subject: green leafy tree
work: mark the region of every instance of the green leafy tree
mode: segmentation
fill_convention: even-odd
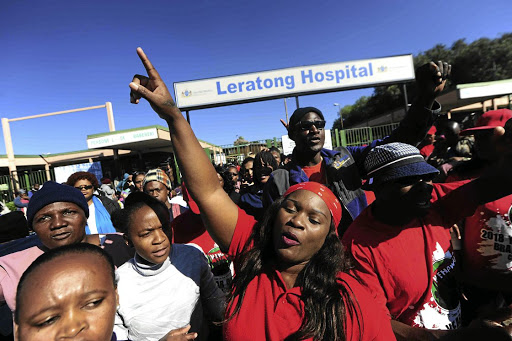
[[[446,87],[448,91],[460,84],[491,81],[512,78],[512,33],[507,33],[495,39],[482,38],[467,44],[464,38],[456,41],[448,48],[442,44],[437,44],[432,48],[414,56],[414,64],[416,68],[429,62],[443,60],[452,64],[452,73],[451,80]],[[401,85],[375,87],[373,93],[370,97],[363,96],[352,105],[347,105],[339,110],[343,116],[345,127],[361,122],[373,117],[403,106],[404,99]],[[416,89],[413,83],[408,83],[406,87],[409,99],[416,97]],[[333,129],[341,127],[339,116],[333,125]]]

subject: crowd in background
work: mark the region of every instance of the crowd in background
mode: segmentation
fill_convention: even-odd
[[[416,70],[418,95],[400,125],[387,137],[364,146],[324,149],[326,119],[320,110],[313,107],[297,108],[285,128],[295,145],[292,155],[283,155],[277,147],[265,149],[238,162],[216,165],[209,161],[149,59],[140,48],[138,54],[149,76],[136,75],[130,84],[132,104],[144,98],[168,124],[175,153],[184,181],[178,184],[170,167],[139,170],[124,174],[122,180],[98,179],[90,172],[75,172],[62,184],[50,181],[29,191],[19,190],[14,201],[18,211],[0,215],[0,271],[1,333],[20,340],[88,339],[103,340],[425,340],[510,339],[511,326],[512,212],[512,126],[512,110],[504,109],[493,110],[458,121],[438,116],[442,108],[435,99],[442,92],[452,69],[448,62],[431,62]]]

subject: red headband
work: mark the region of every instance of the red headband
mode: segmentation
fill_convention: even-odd
[[[316,194],[324,201],[328,208],[334,221],[335,229],[337,232],[337,228],[341,220],[342,214],[342,210],[340,202],[330,189],[323,185],[319,183],[315,182],[304,182],[292,186],[285,192],[283,196],[285,197],[294,192],[298,190],[306,190],[312,192]]]

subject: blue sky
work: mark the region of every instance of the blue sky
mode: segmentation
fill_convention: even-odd
[[[0,56],[2,68],[2,90],[0,94],[0,117],[10,118],[98,105],[112,101],[117,130],[163,123],[145,102],[135,106],[129,103],[129,84],[133,74],[145,72],[135,52],[137,46],[142,46],[170,88],[174,82],[305,65],[337,62],[409,53],[416,54],[440,43],[448,45],[463,37],[469,42],[482,37],[494,38],[511,30],[512,7],[509,0],[481,1],[470,0],[444,1],[303,1],[157,1],[95,1],[5,1],[0,12],[0,36],[5,50]],[[199,138],[217,144],[231,144],[239,134],[249,140],[271,138],[285,133],[278,119],[285,117],[283,99],[193,111],[191,117],[192,127]],[[109,131],[104,108],[54,117],[11,123],[15,154],[41,154],[86,149],[86,135]],[[371,89],[299,97],[301,106],[315,106],[323,111],[330,127],[336,116],[335,101],[341,105],[352,104],[359,96],[371,94]],[[289,113],[295,108],[295,100],[288,99]],[[0,143],[0,155],[5,153],[3,139]]]

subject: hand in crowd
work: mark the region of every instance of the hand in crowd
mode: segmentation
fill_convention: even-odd
[[[198,334],[196,333],[188,333],[191,327],[192,326],[188,325],[182,328],[172,330],[158,341],[176,341],[189,340],[193,340],[197,338]]]
[[[167,87],[154,67],[147,57],[142,48],[138,47],[137,52],[146,70],[148,77],[137,74],[134,76],[132,81],[129,85],[131,89],[130,96],[130,102],[135,104],[139,103],[140,98],[145,98],[149,103],[153,109],[162,119],[167,120],[171,118],[171,113],[175,110],[179,111]]]
[[[281,124],[282,124],[287,131],[288,131],[289,126],[287,122],[282,119],[280,119]]]
[[[439,61],[436,63],[432,61],[432,62],[423,65],[416,70],[416,82],[420,95],[425,97],[429,100],[434,100],[444,89],[447,80],[451,74],[451,65],[443,61]]]

